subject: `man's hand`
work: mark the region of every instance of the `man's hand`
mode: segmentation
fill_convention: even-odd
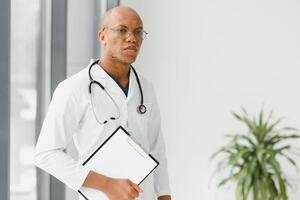
[[[83,186],[93,188],[101,191],[105,193],[107,197],[111,200],[133,200],[139,196],[139,192],[140,193],[144,191],[137,185],[131,181],[127,179],[117,179],[108,177],[95,172],[91,170],[83,184]]]
[[[139,193],[143,192],[141,188],[137,185],[128,179],[119,179],[109,178],[103,189],[103,191],[107,196],[110,200],[133,200],[139,196]]]
[[[166,195],[158,197],[158,200],[171,200],[171,196],[169,195]]]

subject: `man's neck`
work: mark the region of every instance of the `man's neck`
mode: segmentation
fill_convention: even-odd
[[[103,58],[105,59],[100,59],[98,63],[101,67],[111,75],[124,87],[128,84],[128,80],[129,78],[128,76],[130,68],[130,64],[119,62],[115,62],[111,60],[107,59]]]

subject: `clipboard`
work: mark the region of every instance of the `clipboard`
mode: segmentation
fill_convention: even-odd
[[[159,163],[152,155],[148,154],[131,138],[129,133],[120,125],[91,155],[82,165],[89,169],[102,174],[109,177],[116,178],[120,178],[129,179],[135,183],[139,185],[150,175],[159,164]],[[78,193],[86,200],[109,200],[106,195],[102,192],[98,190],[86,187],[81,187]]]

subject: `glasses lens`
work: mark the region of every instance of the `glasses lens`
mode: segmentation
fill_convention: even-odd
[[[145,39],[148,33],[144,30],[137,30],[132,32],[125,28],[118,28],[116,29],[112,28],[108,28],[112,31],[116,33],[117,33],[118,37],[124,38],[129,36],[130,34],[134,35],[135,38],[143,40],[144,39]]]

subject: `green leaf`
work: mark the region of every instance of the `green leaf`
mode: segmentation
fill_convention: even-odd
[[[234,138],[236,140],[240,140],[238,139],[242,140],[247,141],[249,145],[254,146],[256,145],[254,141],[250,138],[250,136],[238,134],[232,135],[233,134],[228,134],[224,136],[227,137]]]
[[[283,172],[277,158],[284,157],[293,166],[298,170],[298,167],[295,161],[286,153],[295,153],[293,148],[285,142],[290,139],[299,139],[298,129],[290,127],[277,128],[284,118],[273,119],[273,111],[266,115],[263,109],[261,109],[257,116],[249,116],[248,112],[242,106],[242,114],[232,112],[234,118],[243,123],[248,129],[245,134],[236,134],[226,135],[229,139],[229,143],[217,151],[211,158],[215,158],[215,156],[221,154],[225,157],[222,161],[218,163],[218,169],[228,169],[229,175],[219,183],[220,187],[230,182],[236,183],[236,200],[244,200],[248,199],[249,194],[253,192],[253,200],[287,200],[288,196],[286,191],[286,187],[290,187],[288,180],[284,177]]]
[[[297,131],[298,133],[299,129],[292,127],[285,127],[280,130],[285,131],[295,131],[296,132]]]
[[[291,158],[285,154],[283,153],[279,153],[286,159],[296,168],[297,172],[299,172],[299,169],[295,161]]]
[[[241,121],[243,121],[242,118],[243,117],[240,117],[237,113],[233,112],[232,111],[233,116],[237,119]]]
[[[243,107],[241,107],[242,110],[247,117],[248,115],[248,114],[247,110]]]
[[[233,174],[228,177],[222,180],[218,185],[218,187],[225,185],[226,183],[233,179],[235,175]]]
[[[290,149],[292,147],[289,145],[285,145],[285,146],[275,149],[274,148],[274,153],[278,154],[279,152],[279,155],[282,151]]]
[[[278,181],[280,190],[279,195],[283,200],[286,200],[287,199],[286,188],[286,182],[284,178],[282,176],[282,172],[279,164],[276,160],[275,158],[273,159],[272,159],[271,163],[273,167],[274,171],[276,175],[276,177]]]
[[[281,122],[283,118],[280,118],[277,120],[266,129],[266,134],[273,131],[276,126]]]
[[[291,135],[276,135],[272,137],[265,141],[266,144],[269,145],[274,146],[276,144],[289,139],[299,139],[300,137],[300,135],[293,134]]]
[[[270,200],[276,199],[274,198],[278,196],[278,191],[275,184],[274,179],[273,181],[272,175],[269,175],[269,178],[267,179],[268,183],[268,185],[270,196]]]
[[[259,116],[259,126],[262,126],[264,124],[263,120],[264,118],[263,117],[264,115],[263,110],[261,110]]]

